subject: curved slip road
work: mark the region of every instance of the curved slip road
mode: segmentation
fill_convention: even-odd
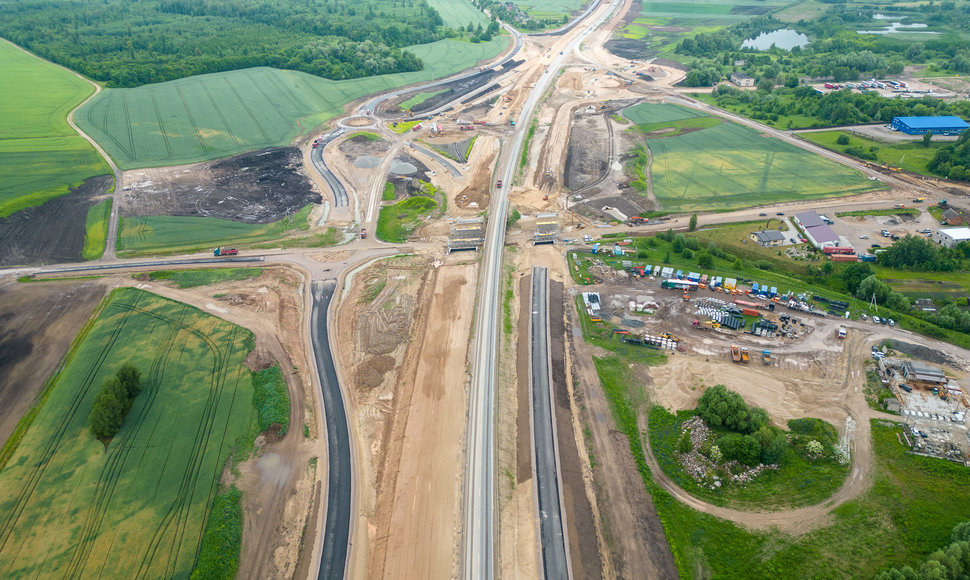
[[[338,128],[322,136],[319,145],[311,150],[311,159],[314,166],[330,187],[334,196],[334,203],[335,207],[345,207],[349,205],[349,200],[346,189],[341,182],[329,168],[323,158],[322,152],[329,143],[342,135],[347,131],[343,128]]]
[[[549,346],[548,295],[548,272],[546,268],[532,267],[531,323],[530,328],[531,348],[531,388],[535,483],[538,505],[541,566],[545,580],[567,579],[571,577],[565,534],[565,514],[562,508],[562,495],[560,490],[558,453],[550,373],[551,352]]]
[[[352,466],[348,424],[342,395],[338,381],[328,333],[328,311],[337,281],[331,280],[312,282],[311,341],[321,387],[328,446],[328,477],[325,524],[322,539],[322,553],[317,577],[321,580],[342,579],[345,575],[349,549],[349,534],[352,515]]]

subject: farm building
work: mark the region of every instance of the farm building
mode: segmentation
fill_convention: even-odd
[[[793,217],[795,223],[804,229],[819,226],[825,224],[821,217],[814,211],[810,211],[797,214]]]
[[[796,214],[793,219],[805,232],[806,237],[811,244],[820,249],[829,246],[838,246],[839,242],[839,237],[825,222],[817,213],[810,211]]]
[[[743,73],[739,73],[735,72],[730,75],[730,81],[736,85],[740,87],[750,87],[754,86],[754,78],[748,75]]]
[[[763,231],[752,232],[749,237],[763,247],[769,247],[781,245],[785,241],[785,237],[779,230],[761,230]]]
[[[947,380],[942,370],[937,367],[927,365],[914,361],[905,361],[902,366],[902,375],[909,381],[936,384],[945,384]]]
[[[939,134],[958,134],[969,128],[970,124],[956,116],[922,116],[918,117],[894,117],[891,123],[891,129],[912,135],[916,135],[928,133]]]
[[[959,225],[963,223],[963,220],[961,214],[953,208],[948,208],[942,215],[942,221],[949,225]]]
[[[970,228],[966,227],[961,227],[957,228],[945,228],[937,230],[933,236],[933,240],[939,244],[949,248],[954,247],[961,242],[970,241]]]

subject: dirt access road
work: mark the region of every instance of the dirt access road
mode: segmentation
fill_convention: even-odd
[[[354,575],[381,578],[442,578],[458,576],[458,550],[461,520],[461,497],[465,430],[467,378],[466,366],[468,343],[475,297],[476,266],[472,263],[439,266],[432,275],[433,291],[423,329],[414,335],[412,346],[418,352],[413,376],[403,378],[413,385],[410,394],[397,403],[398,412],[406,413],[406,420],[396,422],[400,427],[388,443],[389,470],[394,471],[393,485],[379,491],[376,529],[372,535],[373,545],[368,570]]]

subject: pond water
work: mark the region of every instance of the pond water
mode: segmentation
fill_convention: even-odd
[[[904,24],[900,21],[906,18],[905,16],[901,17],[888,16],[880,14],[875,14],[872,19],[885,21],[892,20],[886,27],[878,30],[856,30],[860,34],[896,34],[901,33],[916,34],[935,35],[940,33],[932,31],[922,31],[917,29],[927,28],[927,24],[921,23]]]
[[[809,40],[807,36],[794,30],[785,28],[766,33],[764,31],[755,38],[747,39],[742,43],[742,48],[753,48],[759,50],[766,50],[770,49],[772,45],[785,50],[790,50],[796,46],[800,47],[804,47],[809,44]]]

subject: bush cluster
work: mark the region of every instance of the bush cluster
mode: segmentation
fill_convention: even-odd
[[[926,560],[916,567],[905,566],[899,569],[890,569],[882,572],[876,576],[876,580],[920,580],[953,579],[967,578],[970,573],[970,521],[965,521],[954,527],[951,536],[951,542],[946,548],[937,550],[928,556]]]
[[[109,439],[115,435],[121,427],[127,414],[131,407],[135,398],[141,390],[141,372],[130,363],[126,363],[120,368],[115,376],[107,379],[95,399],[89,418],[90,429],[99,439]]]

